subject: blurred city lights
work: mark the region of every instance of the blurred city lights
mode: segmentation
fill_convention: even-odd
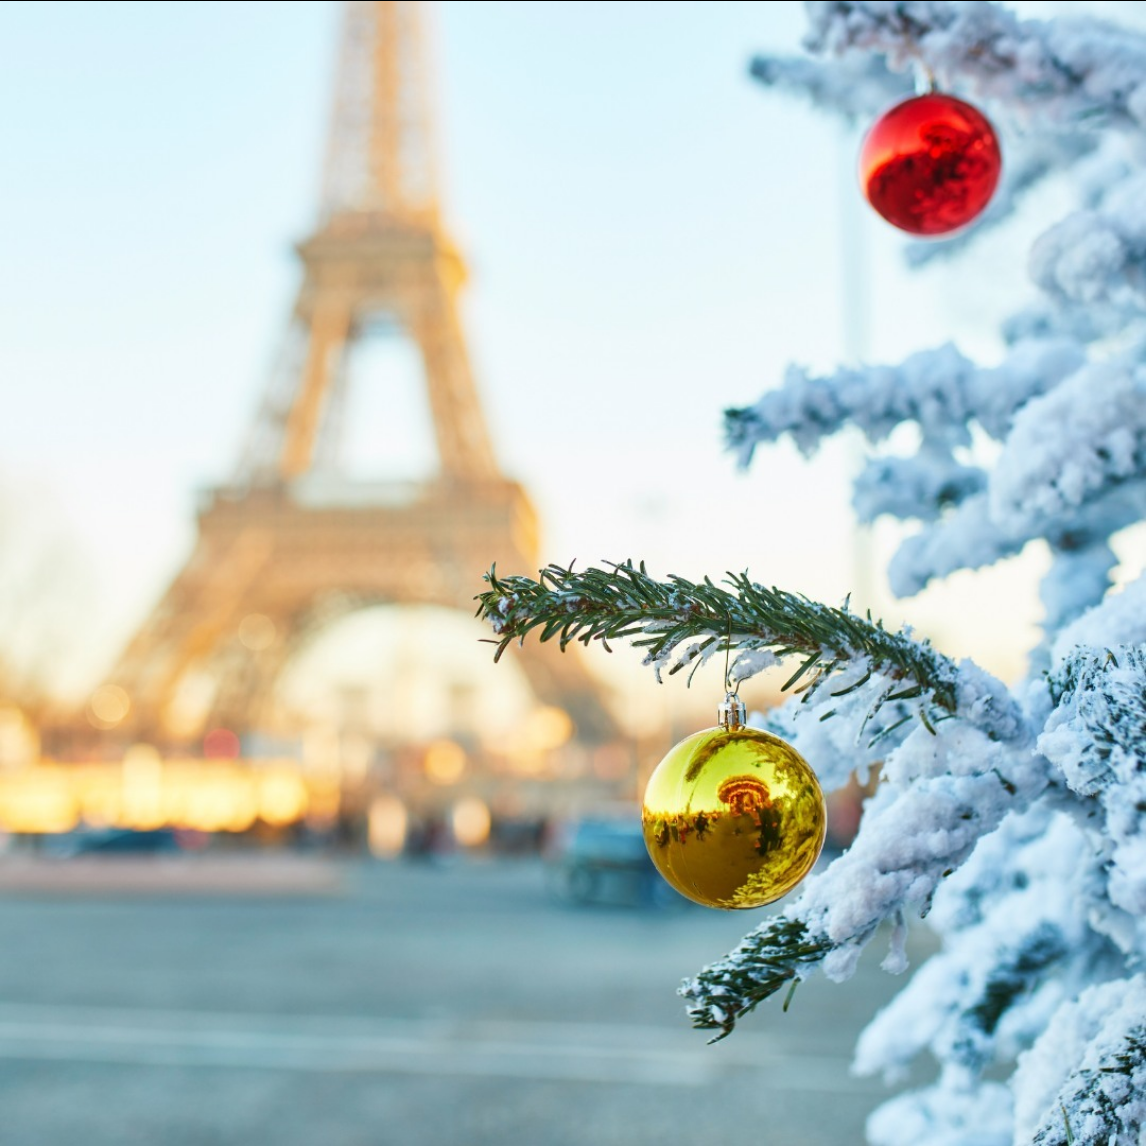
[[[368,840],[371,853],[377,858],[393,858],[401,854],[405,845],[408,827],[408,813],[403,803],[394,796],[384,795],[375,798],[371,803],[368,814]]]
[[[26,715],[18,708],[11,706],[1,706],[0,711],[0,769],[5,768],[22,767],[32,763],[39,756],[40,744],[38,732]]]
[[[309,802],[306,785],[298,775],[285,770],[278,770],[261,777],[258,786],[258,816],[264,822],[273,826],[284,826],[298,821],[304,817]]]
[[[122,784],[118,813],[111,818],[115,821],[143,831],[163,826],[167,820],[164,795],[163,761],[157,750],[149,745],[140,744],[132,747],[125,753],[122,766]]]
[[[204,756],[209,759],[237,759],[241,753],[241,746],[239,736],[229,729],[219,728],[211,731],[204,737],[203,746]]]
[[[573,735],[574,727],[571,718],[563,709],[551,706],[535,709],[526,719],[522,737],[532,749],[542,752],[552,751],[565,745]]]
[[[0,782],[0,828],[12,833],[64,833],[76,827],[80,819],[80,811],[76,797],[69,784],[64,769],[57,767],[41,767],[21,773],[19,783],[7,778]]]
[[[88,713],[89,722],[98,729],[105,730],[117,727],[127,716],[131,707],[130,699],[123,689],[115,685],[103,685],[95,690],[90,699]]]
[[[467,797],[458,802],[454,807],[451,816],[451,825],[455,839],[461,847],[473,848],[482,845],[489,837],[491,825],[491,817],[487,805],[481,800],[475,797]]]
[[[137,745],[128,750],[121,763],[63,765],[44,763],[18,770],[0,772],[0,830],[24,834],[59,834],[81,826],[147,830],[169,827],[205,832],[243,832],[259,821],[275,828],[301,822],[331,823],[341,807],[338,783],[305,775],[296,761],[209,761],[181,758],[165,760],[149,745]]]
[[[426,751],[423,763],[424,772],[432,783],[443,786],[455,784],[461,779],[465,771],[467,762],[464,750],[453,741],[443,740],[431,743]]]

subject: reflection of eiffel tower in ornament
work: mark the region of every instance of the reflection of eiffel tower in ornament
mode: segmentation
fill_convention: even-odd
[[[494,557],[505,570],[534,571],[537,557],[536,514],[520,486],[501,475],[470,372],[455,301],[465,268],[440,224],[419,2],[346,2],[340,65],[318,231],[299,247],[305,271],[285,352],[231,486],[215,490],[199,515],[198,545],[166,594],[123,655],[111,679],[132,703],[125,727],[138,736],[185,739],[208,727],[259,728],[280,670],[304,639],[343,613],[374,603],[433,604],[472,611],[472,598]],[[347,392],[347,361],[355,341],[379,318],[398,324],[420,351],[438,452],[438,473],[427,482],[400,486],[329,480],[328,469]],[[568,709],[583,740],[607,739],[614,728],[595,686],[576,659],[530,641],[521,661],[540,700]],[[194,720],[175,719],[197,687],[200,693]]]

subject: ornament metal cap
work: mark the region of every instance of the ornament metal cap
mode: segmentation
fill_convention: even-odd
[[[718,706],[718,718],[720,727],[728,729],[735,729],[745,726],[746,708],[736,693],[728,692],[724,702]]]

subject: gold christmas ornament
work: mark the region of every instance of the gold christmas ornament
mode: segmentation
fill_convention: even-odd
[[[817,860],[825,839],[826,811],[821,788],[813,770],[791,746],[771,734],[744,726],[744,706],[731,692],[720,709],[720,725],[685,738],[670,751],[653,772],[646,789],[642,814],[643,837],[654,864],[665,880],[683,895],[706,906],[724,909],[749,909],[769,904],[784,896],[805,878]]]

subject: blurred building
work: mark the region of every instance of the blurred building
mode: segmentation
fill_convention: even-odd
[[[433,647],[447,691],[420,714],[429,688],[407,689],[414,652],[392,649],[392,712],[380,721],[369,690],[343,689],[336,703],[317,713],[293,701],[283,681],[320,636],[350,617],[379,606],[471,612],[483,571],[534,573],[538,565],[538,520],[527,493],[500,468],[472,374],[457,306],[466,268],[442,222],[421,3],[345,2],[339,64],[316,230],[298,246],[302,279],[276,368],[231,479],[202,496],[195,550],[90,701],[80,722],[62,724],[47,734],[47,755],[87,763],[0,774],[0,829],[61,830],[80,822],[146,827],[172,823],[204,830],[246,830],[255,825],[357,825],[383,852],[408,830],[410,816],[446,820],[463,843],[483,839],[495,818],[542,816],[578,800],[633,795],[638,761],[611,714],[604,691],[575,654],[532,642],[514,654],[530,690],[515,719],[488,736],[485,706],[450,673],[451,651],[442,641]],[[346,438],[363,364],[382,345],[384,365],[371,385],[423,385],[432,429],[433,465],[428,472],[401,480],[364,479],[347,465]],[[403,444],[403,428],[390,426],[378,441]]]

